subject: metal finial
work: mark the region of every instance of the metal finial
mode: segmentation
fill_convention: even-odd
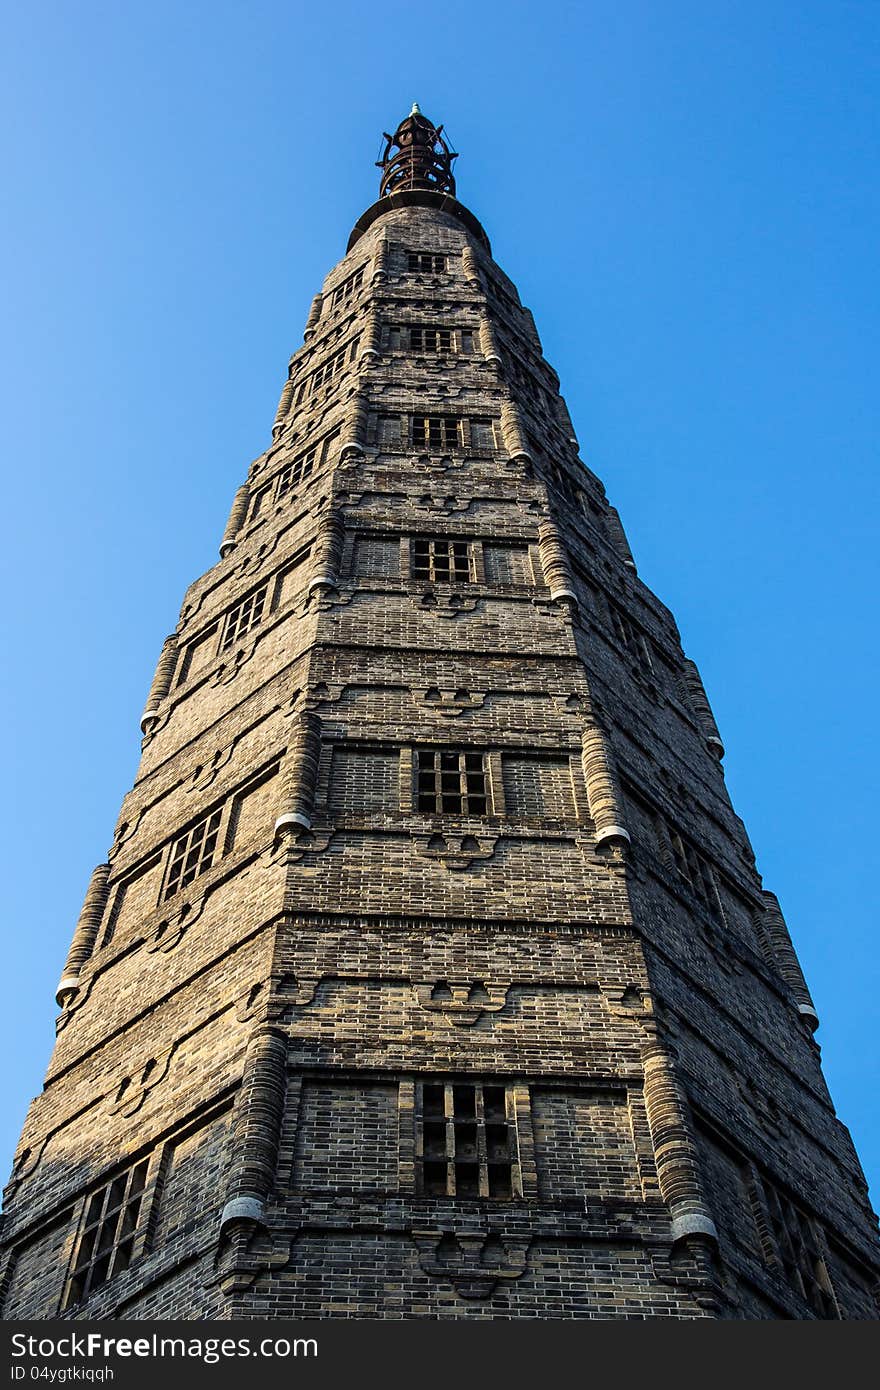
[[[443,136],[443,125],[435,127],[422,113],[418,104],[414,102],[409,116],[402,121],[393,135],[385,134],[386,145],[382,157],[377,163],[383,172],[380,187],[380,198],[402,190],[427,190],[451,194],[454,198],[456,190],[451,164],[458,156],[450,148]]]

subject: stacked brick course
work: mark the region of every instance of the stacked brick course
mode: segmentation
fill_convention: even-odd
[[[3,1317],[876,1318],[877,1236],[858,1159],[825,1089],[812,1031],[817,1020],[776,898],[763,891],[748,840],[724,787],[721,740],[695,665],[684,657],[673,617],[639,579],[619,519],[598,479],[580,462],[570,420],[529,315],[475,220],[447,191],[387,195],[366,214],[310,309],[303,347],[292,357],[269,446],[235,496],[218,564],[190,588],[148,694],[141,770],[123,805],[108,862],[95,870],[59,988],[58,1040],[43,1092],[30,1109],[5,1198]],[[128,1181],[118,1226],[105,1216]],[[135,1203],[130,1174],[147,1174]]]

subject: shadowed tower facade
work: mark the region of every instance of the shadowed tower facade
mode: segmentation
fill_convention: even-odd
[[[2,1281],[3,1317],[875,1318],[876,1225],[850,1135],[836,1117],[820,1070],[816,1014],[776,898],[763,888],[746,835],[724,788],[721,741],[695,664],[684,656],[673,616],[640,580],[617,513],[585,464],[533,321],[456,190],[445,136],[415,109],[386,142],[380,191],[312,305],[283,389],[271,439],[236,494],[216,565],[192,585],[161,653],[142,721],[143,755],[105,863],[94,870],[58,989],[58,1038],[43,1090],[30,1109],[5,1198]]]

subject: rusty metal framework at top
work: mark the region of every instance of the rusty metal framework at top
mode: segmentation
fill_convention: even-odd
[[[403,190],[428,190],[455,195],[456,187],[451,164],[459,156],[452,151],[443,135],[443,125],[435,127],[414,104],[412,112],[398,127],[393,136],[384,131],[386,145],[383,154],[377,165],[383,171],[380,186],[380,198]]]

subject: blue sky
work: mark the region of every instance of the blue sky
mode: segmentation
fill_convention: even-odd
[[[533,310],[590,463],[620,510],[643,577],[669,605],[702,672],[727,748],[727,784],[750,833],[766,884],[779,895],[817,1003],[827,1080],[878,1194],[880,1129],[873,1101],[880,985],[874,920],[876,740],[878,201],[880,10],[876,3],[692,0],[411,5],[222,3],[51,3],[7,9],[0,58],[0,120],[7,215],[0,228],[5,303],[0,321],[0,408],[5,459],[3,763],[6,924],[1,998],[0,1165],[6,1175],[28,1100],[40,1085],[53,1037],[53,992],[92,866],[103,859],[139,754],[138,720],[163,636],[174,627],[185,586],[213,563],[233,491],[267,440],[289,352],[298,345],[310,300],[375,191],[379,136],[418,100],[460,149],[459,194],[487,226],[497,258]]]

